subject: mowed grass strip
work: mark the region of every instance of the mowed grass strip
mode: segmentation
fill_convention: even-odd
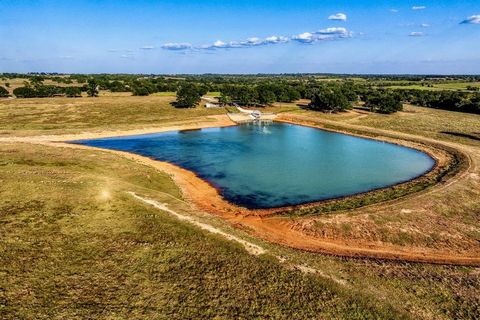
[[[181,202],[171,199],[181,197],[179,190],[167,175],[111,154],[95,151],[16,144],[1,144],[0,152],[0,319],[13,319],[130,318],[149,319],[224,318],[228,319],[275,318],[282,319],[345,318],[352,319],[405,318],[404,314],[390,305],[388,301],[381,301],[372,296],[349,290],[327,279],[287,269],[269,254],[258,257],[248,254],[242,246],[177,220],[168,214],[140,202],[125,192],[156,194],[160,201],[167,202],[174,210]]]

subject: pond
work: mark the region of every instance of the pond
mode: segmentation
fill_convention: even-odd
[[[429,155],[417,150],[393,144],[302,126],[275,122],[271,124],[248,124],[229,127],[163,133],[133,136],[74,141],[81,144],[103,148],[125,151],[172,163],[194,172],[203,179],[208,181],[218,189],[223,197],[230,202],[248,208],[268,208],[295,205],[361,193],[411,180],[431,170],[435,162]]]

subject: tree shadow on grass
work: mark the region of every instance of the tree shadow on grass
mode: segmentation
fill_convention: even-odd
[[[457,132],[446,131],[442,131],[439,133],[460,137],[466,138],[478,141],[480,141],[480,132],[476,132],[472,134],[468,134]]]

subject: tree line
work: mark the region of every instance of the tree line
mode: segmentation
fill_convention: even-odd
[[[81,97],[82,92],[86,92],[88,96],[94,97],[98,95],[98,85],[94,79],[89,79],[86,84],[80,87],[78,86],[66,86],[46,85],[41,82],[41,80],[26,82],[24,86],[13,89],[13,94],[18,98],[41,98],[59,96],[64,96],[73,98],[77,97]],[[0,88],[0,97],[3,91]],[[6,90],[6,95],[3,96],[8,96],[8,91]]]
[[[177,75],[173,76],[107,74],[91,75],[76,74],[67,76],[63,75],[33,74],[24,75],[12,74],[2,74],[3,80],[20,76],[26,80],[24,86],[14,90],[13,94],[18,98],[50,97],[60,95],[70,97],[79,97],[84,91],[90,96],[97,96],[99,90],[107,90],[113,92],[130,92],[134,95],[143,96],[158,92],[177,92],[177,107],[191,107],[198,104],[202,95],[208,92],[220,92],[219,99],[220,104],[225,105],[236,103],[247,106],[263,106],[278,102],[293,102],[302,99],[310,99],[309,109],[327,112],[337,112],[347,110],[356,104],[374,112],[389,113],[401,110],[403,102],[425,107],[480,114],[480,93],[475,86],[469,86],[468,91],[435,91],[412,89],[405,90],[387,89],[393,82],[399,80],[409,84],[417,82],[441,82],[443,78],[436,76],[364,76],[362,81],[354,80],[342,75],[258,75]],[[446,78],[450,81],[478,81],[476,76],[457,76]],[[47,79],[71,85],[67,86],[46,85],[42,82]],[[8,90],[0,86],[0,96],[8,96]]]

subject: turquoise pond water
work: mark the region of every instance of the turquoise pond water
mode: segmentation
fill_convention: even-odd
[[[135,153],[175,164],[192,171],[218,188],[225,199],[235,204],[249,208],[268,208],[299,204],[350,195],[404,182],[421,175],[430,170],[435,164],[434,160],[425,153],[409,148],[387,143],[302,126],[279,123],[271,124],[250,124],[231,127],[172,132],[134,136],[75,141],[80,144]]]

